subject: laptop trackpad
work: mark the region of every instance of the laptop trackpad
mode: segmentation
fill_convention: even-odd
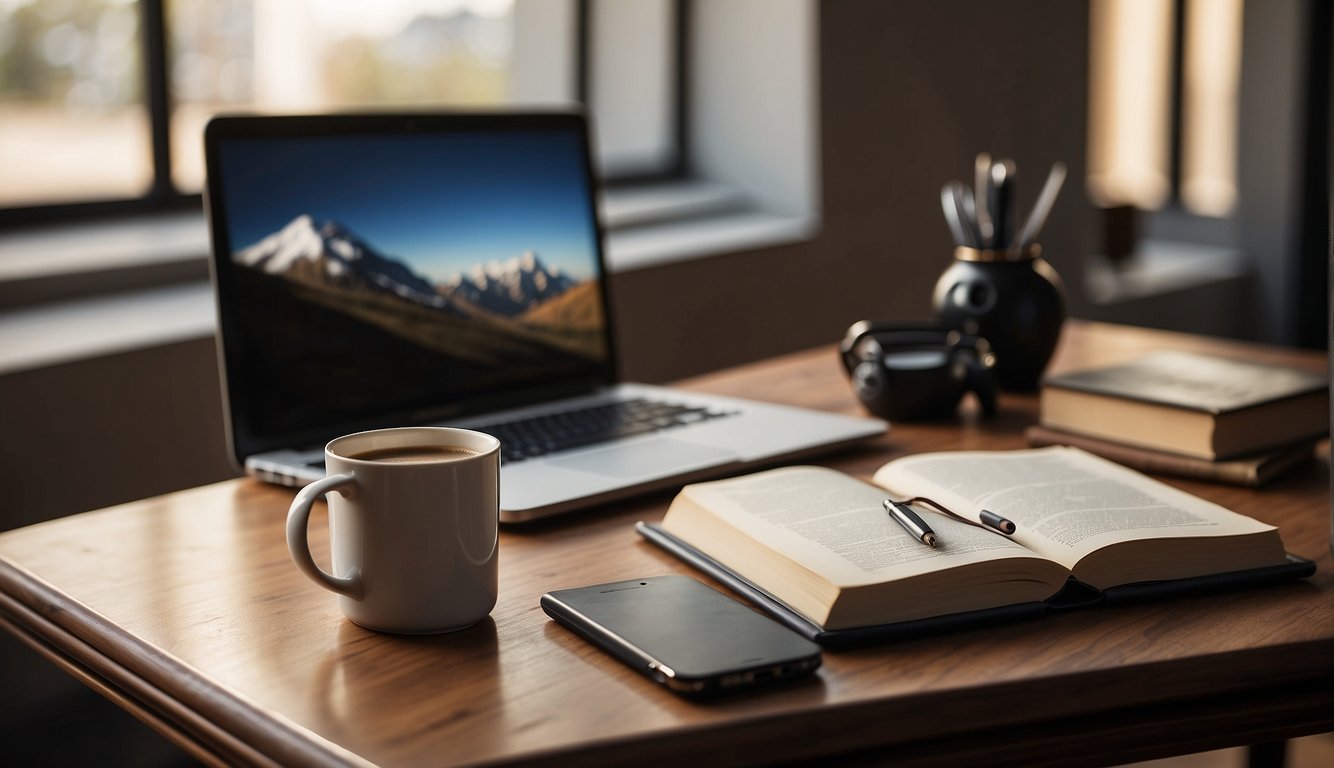
[[[657,477],[730,462],[738,458],[737,454],[729,450],[667,438],[660,438],[619,446],[612,446],[569,457],[548,460],[547,465],[617,477]]]

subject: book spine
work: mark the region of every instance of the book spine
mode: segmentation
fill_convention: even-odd
[[[1250,487],[1256,487],[1269,478],[1262,477],[1257,464],[1238,462],[1215,462],[1189,457],[1146,451],[1130,446],[1119,445],[1040,427],[1030,427],[1026,432],[1027,442],[1034,447],[1061,445],[1074,447],[1141,471]]]

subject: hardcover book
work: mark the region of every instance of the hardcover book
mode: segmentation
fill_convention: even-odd
[[[1046,380],[1041,394],[1040,423],[1047,428],[1211,460],[1233,458],[1328,435],[1329,425],[1329,398],[1325,376],[1298,369],[1258,364],[1183,352],[1159,352],[1130,363],[1059,375]]]
[[[736,478],[686,486],[674,500],[660,526],[639,524],[642,535],[730,585],[784,623],[817,641],[829,643],[887,638],[995,620],[1040,615],[1055,607],[1218,586],[1294,578],[1312,573],[1314,564],[1287,556],[1277,529],[1076,449],[1058,447],[1033,450],[920,454],[892,461],[876,472],[872,484],[824,467],[788,467]],[[908,500],[934,531],[937,547],[928,546],[901,527],[881,506],[884,499]],[[1012,536],[980,524],[984,509],[1015,523]]]
[[[1232,459],[1212,460],[1131,445],[1034,425],[1024,430],[1028,445],[1035,447],[1062,445],[1078,448],[1140,471],[1250,487],[1263,486],[1288,471],[1312,460],[1317,440],[1313,438]]]

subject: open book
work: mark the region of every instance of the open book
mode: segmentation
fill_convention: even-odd
[[[1293,563],[1276,529],[1074,448],[1053,447],[1034,450],[920,454],[889,462],[874,475],[874,486],[834,470],[816,467],[791,467],[685,487],[672,503],[660,526],[640,526],[644,535],[736,586],[735,577],[748,595],[770,598],[770,611],[792,611],[817,633],[890,624],[1052,601],[1074,579],[1094,595],[1131,584],[1187,584],[1222,573],[1297,576],[1310,574],[1310,562]],[[916,539],[884,511],[882,500],[924,497],[964,519],[977,522],[985,508],[1015,523],[1013,536],[941,514],[921,502],[912,506],[935,532],[939,545],[933,548]]]

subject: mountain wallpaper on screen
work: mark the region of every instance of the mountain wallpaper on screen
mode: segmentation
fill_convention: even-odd
[[[531,250],[502,261],[479,263],[442,281],[433,282],[403,262],[386,255],[341,224],[301,214],[279,230],[232,254],[233,263],[287,282],[299,298],[348,315],[428,349],[467,361],[490,365],[500,362],[535,361],[555,355],[600,359],[605,355],[597,280],[575,281],[558,269],[550,268]]]

